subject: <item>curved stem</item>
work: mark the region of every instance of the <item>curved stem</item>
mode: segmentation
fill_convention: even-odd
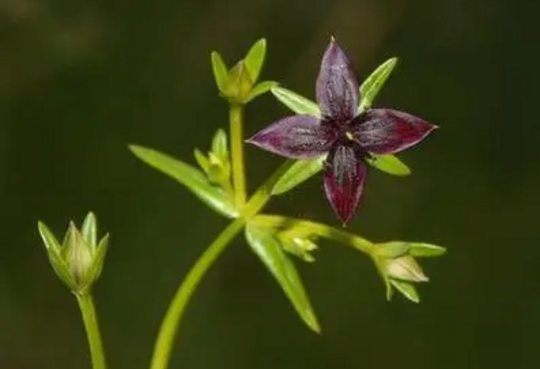
[[[246,205],[242,212],[240,217],[228,225],[210,245],[197,261],[184,279],[176,293],[162,322],[156,343],[150,368],[153,369],[166,369],[169,365],[173,344],[183,315],[192,295],[202,278],[230,242],[243,228],[248,220],[249,220],[259,212],[270,199],[272,188],[279,179],[290,167],[294,162],[288,161],[277,170],[258,190],[252,197]]]
[[[93,369],[105,369],[106,367],[105,357],[102,342],[101,335],[99,329],[95,307],[92,296],[89,292],[78,294],[76,294],[77,300],[79,304],[85,327],[88,339]]]
[[[243,145],[243,109],[242,105],[231,104],[229,113],[230,119],[230,134],[232,167],[232,171],[235,197],[235,204],[238,209],[242,209],[246,202],[246,190]]]
[[[361,237],[354,234],[331,227],[325,224],[305,220],[274,215],[259,215],[254,218],[254,222],[263,226],[272,227],[283,227],[294,226],[306,231],[307,234],[314,234],[318,236],[334,240],[346,244],[350,245],[359,250],[369,255],[371,255],[373,251],[373,243]]]

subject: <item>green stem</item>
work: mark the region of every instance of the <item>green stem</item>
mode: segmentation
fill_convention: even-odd
[[[242,230],[248,220],[255,216],[265,205],[270,200],[272,188],[293,163],[293,161],[288,161],[277,170],[257,191],[251,198],[243,210],[239,218],[228,225],[210,245],[200,257],[182,282],[174,297],[162,322],[156,343],[150,368],[153,369],[166,369],[169,365],[173,344],[183,315],[192,295],[202,278],[224,250],[233,238]]]
[[[258,225],[275,228],[295,226],[303,230],[308,234],[314,234],[318,236],[334,240],[344,244],[350,245],[359,250],[369,255],[372,255],[374,246],[371,242],[363,238],[348,232],[343,231],[329,226],[325,224],[305,220],[274,215],[259,215],[252,220]]]
[[[100,333],[97,318],[95,307],[92,296],[89,292],[78,294],[76,294],[77,299],[84,323],[88,340],[92,362],[93,369],[105,369],[106,367],[105,357]]]
[[[231,104],[229,113],[230,119],[231,148],[232,168],[233,181],[235,192],[235,203],[237,208],[241,211],[246,202],[246,189],[244,163],[243,121],[243,109],[242,105],[235,104]]]

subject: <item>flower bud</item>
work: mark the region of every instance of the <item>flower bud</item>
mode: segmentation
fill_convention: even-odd
[[[427,282],[429,279],[424,273],[420,266],[413,257],[409,256],[401,256],[401,257],[385,259],[381,260],[383,270],[388,277],[395,279],[414,282]]]
[[[97,230],[96,219],[93,213],[89,213],[83,223],[82,232],[71,222],[63,242],[61,245],[53,234],[45,224],[41,222],[38,223],[39,231],[46,248],[52,267],[57,275],[74,293],[81,294],[87,291],[100,276],[108,246],[108,235],[105,235],[97,244]]]

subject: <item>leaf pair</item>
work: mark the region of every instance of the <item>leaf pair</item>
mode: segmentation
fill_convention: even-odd
[[[273,188],[273,194],[281,194],[287,192],[308,179],[322,170],[325,162],[325,157],[321,157],[313,160],[298,160]],[[364,82],[360,87],[360,90],[362,98],[359,105],[359,113],[363,112],[371,107],[377,95],[397,64],[397,58],[391,58],[377,68]],[[274,96],[282,103],[294,112],[298,114],[306,114],[320,117],[320,111],[317,104],[294,92],[285,88],[275,86],[271,90]],[[389,154],[384,155],[373,155],[371,158],[367,158],[367,162],[372,166],[387,173],[398,176],[405,176],[411,173],[409,168],[400,160],[396,156]]]
[[[227,99],[232,103],[241,104],[246,104],[258,96],[267,92],[273,87],[278,86],[277,82],[271,81],[264,81],[257,84],[260,73],[264,64],[266,53],[266,39],[260,39],[249,50],[244,59],[240,60],[236,65],[229,70],[220,54],[214,50],[211,54],[212,67],[216,84],[222,96]]]

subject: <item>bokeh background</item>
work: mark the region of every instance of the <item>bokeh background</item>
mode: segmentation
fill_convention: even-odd
[[[401,63],[382,93],[377,105],[399,108],[417,114],[442,127],[422,145],[401,155],[415,173],[405,180],[372,171],[364,203],[349,229],[373,240],[422,240],[447,246],[448,256],[423,262],[432,282],[419,288],[423,302],[417,306],[398,296],[392,303],[385,302],[383,285],[367,257],[341,245],[324,242],[314,265],[298,264],[324,329],[321,337],[306,330],[274,281],[239,237],[203,281],[188,310],[171,368],[297,369],[496,368],[539,368],[540,291],[538,287],[540,252],[538,217],[540,178],[540,122],[537,118],[539,61],[536,13],[526,0],[321,0],[203,1],[147,0],[0,0],[0,369],[59,369],[90,368],[83,329],[74,299],[52,273],[36,230],[36,220],[43,219],[59,234],[72,218],[80,222],[88,210],[96,211],[104,229],[113,235],[104,273],[95,291],[111,368],[147,368],[157,327],[175,288],[200,253],[227,223],[173,181],[136,160],[126,149],[127,143],[143,144],[191,161],[193,147],[207,148],[212,131],[227,124],[227,104],[217,97],[209,62],[209,52],[216,48],[232,65],[258,37],[268,38],[269,52],[263,77],[276,80],[307,96],[314,96],[314,82],[322,54],[332,33],[352,57],[362,77],[390,56],[399,55]],[[337,224],[321,191],[320,180],[313,179],[302,188],[272,202],[271,210]],[[289,112],[268,95],[248,106],[246,133],[251,133]],[[281,162],[275,156],[249,148],[247,153],[251,190]]]

